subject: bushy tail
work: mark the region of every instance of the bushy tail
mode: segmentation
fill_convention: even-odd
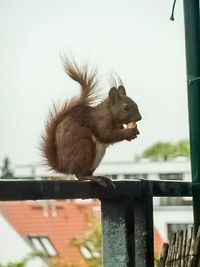
[[[97,88],[96,71],[94,70],[89,73],[88,70],[88,66],[86,65],[83,67],[79,68],[75,62],[72,62],[67,59],[66,58],[63,62],[65,72],[75,81],[79,83],[81,88],[80,96],[75,97],[68,101],[60,108],[54,106],[52,110],[50,110],[48,119],[46,123],[44,135],[43,133],[42,138],[42,142],[41,147],[42,155],[45,159],[47,165],[53,170],[60,172],[57,157],[56,139],[55,137],[56,129],[59,124],[65,117],[70,110],[75,106],[81,104],[88,105],[92,105],[97,99],[97,94],[96,96]]]
[[[65,71],[68,75],[70,77],[75,81],[80,84],[81,90],[79,101],[84,102],[84,104],[88,105],[92,105],[97,99],[98,98],[97,93],[98,90],[97,85],[97,78],[96,80],[97,73],[96,69],[94,69],[90,71],[88,71],[88,64],[83,65],[82,67],[78,67],[76,63],[65,58],[63,61],[64,69]]]
[[[42,133],[41,151],[42,155],[45,160],[44,164],[48,166],[51,170],[54,170],[60,172],[59,169],[59,165],[57,159],[56,139],[55,136],[56,129],[59,124],[65,116],[68,111],[68,108],[66,103],[62,108],[59,109],[55,104],[52,109],[49,111],[49,115],[45,126],[45,130],[43,134]]]

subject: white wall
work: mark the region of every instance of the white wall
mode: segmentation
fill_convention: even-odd
[[[21,260],[25,257],[30,253],[33,252],[30,246],[29,245],[17,232],[7,221],[0,213],[0,263],[5,264],[9,262],[16,262]],[[47,265],[41,258],[37,257],[29,262],[26,267],[47,267]]]
[[[166,242],[168,237],[167,228],[167,224],[193,224],[193,211],[192,206],[168,206],[164,207],[155,207],[154,210],[154,225],[158,231],[161,237],[162,237]]]

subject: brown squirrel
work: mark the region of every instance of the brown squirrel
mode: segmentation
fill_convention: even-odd
[[[75,97],[68,101],[59,110],[55,105],[53,110],[50,114],[46,124],[45,132],[42,137],[42,153],[51,169],[64,174],[74,174],[80,180],[94,180],[105,186],[106,185],[112,183],[110,179],[106,177],[93,176],[93,173],[99,164],[104,155],[106,148],[111,144],[124,140],[130,141],[136,138],[139,133],[136,122],[142,119],[139,112],[137,104],[130,98],[126,96],[125,88],[122,84],[117,87],[112,87],[109,92],[108,97],[104,99],[101,103],[94,105],[97,98],[97,86],[96,71],[89,72],[87,66],[82,67],[78,67],[76,63],[65,59],[64,62],[64,70],[72,79],[80,84],[81,92],[79,96]],[[123,124],[133,123],[133,126],[124,128]]]

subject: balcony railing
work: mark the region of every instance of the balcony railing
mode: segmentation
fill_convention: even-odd
[[[154,259],[153,222],[153,197],[182,197],[192,196],[192,184],[188,182],[156,181],[149,181],[145,180],[135,181],[115,181],[116,189],[109,187],[101,187],[98,183],[92,182],[67,181],[63,180],[42,180],[38,181],[30,180],[0,180],[0,201],[29,200],[54,199],[75,199],[79,198],[86,199],[97,199],[101,200],[103,243],[103,267],[154,267]]]

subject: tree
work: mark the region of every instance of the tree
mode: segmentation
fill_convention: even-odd
[[[100,223],[96,222],[95,222],[92,227],[90,231],[83,237],[73,239],[72,242],[76,247],[78,247],[82,254],[89,267],[100,267],[101,265],[101,254],[102,256],[101,249],[101,243],[102,237]]]
[[[182,140],[180,141],[175,144],[176,146],[175,157],[182,156],[189,158],[190,157],[190,153],[189,142],[188,140]]]
[[[189,158],[190,154],[189,149],[189,141],[187,140],[182,140],[178,142],[173,144],[174,143],[166,142],[158,142],[154,144],[150,147],[145,150],[142,154],[141,158],[149,158],[153,160],[161,160],[165,161],[181,156]]]
[[[6,157],[3,161],[3,167],[1,169],[1,174],[2,172],[1,177],[3,179],[8,178],[12,178],[14,176],[12,170],[10,168],[10,161],[8,157]]]

